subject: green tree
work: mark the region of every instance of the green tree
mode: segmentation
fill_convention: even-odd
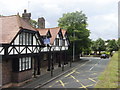
[[[113,50],[114,51],[118,51],[119,47],[116,40],[114,39],[112,40],[110,40],[107,45],[107,49],[110,53],[111,57],[112,55]]]
[[[38,24],[37,21],[31,19],[30,22],[30,23],[33,27],[38,28]]]
[[[86,28],[88,24],[87,23],[87,18],[85,14],[81,11],[77,11],[75,12],[63,14],[64,15],[60,18],[59,18],[58,22],[58,26],[62,27],[64,29],[68,30],[69,37],[71,42],[71,46],[70,50],[72,54],[73,41],[74,43],[75,41],[75,54],[79,55],[77,54],[82,53],[82,51],[90,46],[90,39],[88,38],[90,34],[90,31]]]
[[[119,47],[120,50],[120,37],[117,42],[117,43]]]
[[[98,50],[100,55],[101,53],[101,51],[105,51],[106,49],[105,41],[103,39],[99,38],[95,41],[92,41],[92,43],[91,47],[94,52],[94,54],[98,54],[97,53]]]
[[[92,41],[91,49],[93,50],[95,55],[97,54],[97,45],[96,41]]]
[[[100,38],[96,40],[97,48],[97,52],[98,50],[100,55],[101,51],[105,51],[106,50],[105,41],[102,39]]]

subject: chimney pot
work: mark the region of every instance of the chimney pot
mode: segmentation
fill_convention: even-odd
[[[27,11],[28,10],[24,9],[24,13],[27,13]]]

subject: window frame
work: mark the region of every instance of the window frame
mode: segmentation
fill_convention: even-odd
[[[30,57],[22,57],[24,58],[19,58],[19,70],[18,68],[19,72],[26,71],[32,69],[32,58]]]
[[[56,38],[55,43],[56,46],[59,46],[59,38]]]

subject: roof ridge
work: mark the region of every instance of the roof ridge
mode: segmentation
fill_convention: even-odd
[[[1,17],[9,17],[18,16],[16,15],[12,15],[8,16],[0,16]]]

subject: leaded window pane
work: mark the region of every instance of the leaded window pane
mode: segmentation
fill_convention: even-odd
[[[23,33],[23,44],[24,46],[26,42],[25,41],[25,33]]]
[[[21,66],[22,62],[21,64],[21,57],[19,60],[19,71],[23,70],[22,69]]]
[[[31,57],[29,57],[29,69],[31,69]]]

